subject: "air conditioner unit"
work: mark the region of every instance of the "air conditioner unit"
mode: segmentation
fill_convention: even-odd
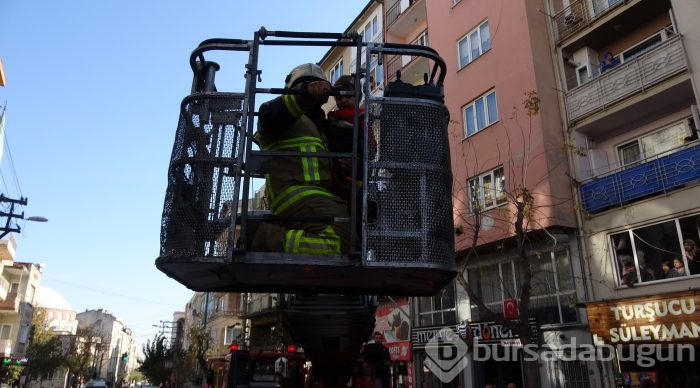
[[[581,85],[589,81],[599,75],[599,71],[598,52],[587,46],[576,51],[573,55],[573,61],[579,64],[576,70],[577,81],[579,85]]]

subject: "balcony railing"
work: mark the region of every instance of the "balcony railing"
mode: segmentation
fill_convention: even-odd
[[[213,311],[211,316],[212,318],[221,317],[238,317],[244,314],[244,311],[240,309],[235,309],[231,310],[225,310]]]
[[[249,315],[270,310],[276,306],[276,302],[274,299],[272,294],[258,294],[248,302],[247,307],[245,314]]]
[[[400,15],[411,7],[417,0],[409,0],[409,5],[403,10],[401,10],[401,0],[398,0],[395,4],[388,9],[386,13],[387,27],[394,23],[398,19]]]
[[[680,35],[678,35],[663,42],[640,55],[635,59],[628,61],[609,70],[592,80],[571,90],[566,93],[566,110],[569,123],[572,124],[579,119],[606,108],[620,100],[626,97],[639,92],[687,69],[687,62]]]
[[[593,0],[591,8],[588,1],[582,0],[572,1],[569,6],[563,9],[554,15],[556,38],[557,43],[558,43],[591,24],[592,22],[611,10],[623,4],[624,0]]]
[[[9,292],[5,300],[0,302],[0,311],[2,310],[19,311],[19,306],[22,300],[23,295],[15,292]]]
[[[620,205],[651,196],[667,192],[692,182],[700,181],[700,144],[689,147],[683,148],[676,152],[655,157],[635,166],[621,169],[601,177],[597,177],[582,183],[580,189],[583,208],[590,213],[595,213],[613,206]]]
[[[410,56],[394,55],[389,57],[387,61],[387,79],[390,81],[396,79],[396,72],[409,65],[418,57],[416,56]],[[415,45],[420,44],[428,46],[428,40],[427,29],[419,33],[417,38],[410,42],[410,44]]]

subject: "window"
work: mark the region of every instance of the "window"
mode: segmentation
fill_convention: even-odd
[[[343,72],[343,63],[342,58],[341,60],[337,62],[335,66],[330,70],[329,83],[333,84],[343,75],[342,70]]]
[[[36,291],[36,287],[33,285],[31,285],[27,301],[32,304],[34,303],[34,298]]]
[[[370,71],[369,73],[371,82],[372,82],[370,86],[370,90],[373,91],[377,88],[381,88],[383,86],[384,82],[383,66],[379,65],[378,66],[378,62],[375,58],[370,65]]]
[[[700,274],[700,251],[697,244],[700,237],[700,214],[645,226],[610,235],[610,250],[618,276],[618,285],[633,286],[639,283],[646,283],[667,280],[674,280],[686,278],[687,276]]]
[[[428,297],[421,297],[417,298],[417,306],[416,325],[421,327],[423,326],[446,325],[457,324],[454,282],[449,284],[435,295]]]
[[[10,339],[10,337],[12,326],[4,323],[0,329],[0,340],[6,340]]]
[[[458,4],[461,0],[452,0],[452,4],[454,5]]]
[[[479,176],[473,178],[468,181],[470,204],[473,212],[477,210],[486,210],[507,203],[505,188],[504,168],[500,167]]]
[[[415,39],[414,44],[419,45],[428,46],[428,38],[427,31],[424,31]]]
[[[464,113],[465,129],[465,138],[472,135],[486,127],[498,121],[498,111],[496,99],[496,93],[494,89],[466,105],[463,109]]]
[[[685,143],[685,138],[691,131],[688,125],[688,119],[677,122],[625,143],[617,147],[619,162],[621,167],[631,167],[648,158],[665,154],[681,146]]]
[[[225,335],[225,340],[224,345],[228,345],[235,341],[240,340],[240,339],[242,332],[242,328],[238,327],[235,327],[238,325],[233,325],[235,326],[227,326],[225,330],[226,330]]]
[[[10,293],[17,293],[19,288],[19,283],[11,283],[10,289]]]
[[[551,251],[530,255],[532,274],[531,282],[530,315],[536,317],[539,324],[560,324],[577,322],[578,318],[576,310],[576,296],[569,256],[566,250],[552,252]],[[480,296],[486,307],[492,312],[501,314],[504,299],[519,298],[518,292],[521,284],[515,260],[505,262],[478,266],[468,269],[468,275],[470,284],[474,292]],[[476,304],[472,304],[472,320],[480,320],[486,312],[480,308]]]
[[[459,68],[462,68],[490,49],[491,47],[489,28],[488,21],[486,21],[465,35],[458,43],[458,48]]]

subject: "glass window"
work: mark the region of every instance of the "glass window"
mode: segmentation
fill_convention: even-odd
[[[485,21],[471,31],[466,34],[465,37],[458,41],[457,47],[458,51],[459,67],[460,69],[480,56],[491,48],[490,36],[489,31],[488,21]]]
[[[465,110],[465,119],[467,136],[469,136],[475,133],[476,133],[476,129],[474,121],[474,107],[470,105]]]
[[[564,250],[555,252],[544,252],[530,257],[532,271],[530,309],[532,316],[536,317],[539,324],[557,324],[577,322],[578,318],[576,310],[576,298],[568,252]],[[480,296],[486,307],[493,313],[502,314],[503,300],[511,298],[519,298],[518,292],[521,285],[519,278],[517,264],[514,260],[502,263],[479,266],[468,269],[468,278],[473,291]],[[481,320],[485,312],[480,310],[476,304],[472,304],[472,320]]]
[[[621,166],[630,166],[639,162],[642,158],[641,149],[640,149],[638,141],[634,141],[618,147],[618,152]]]
[[[479,176],[468,180],[469,193],[469,197],[471,201],[472,211],[481,210],[486,210],[498,206],[507,202],[505,190],[504,170],[502,166],[497,168]]]
[[[11,325],[4,324],[0,330],[0,340],[6,340],[10,339]]]
[[[465,131],[465,137],[472,135],[478,131],[498,121],[498,113],[496,93],[495,91],[491,91],[474,100],[464,107]]]
[[[418,310],[418,320],[417,325],[422,326],[447,325],[457,324],[454,283],[449,284],[435,295],[428,297],[419,297],[417,302]]]
[[[696,243],[699,237],[699,216],[695,215],[628,230],[610,236],[610,250],[618,273],[619,285],[633,286],[639,283],[646,283],[665,280],[682,279],[688,276],[700,274],[700,262],[696,259],[698,250]]]
[[[343,63],[342,58],[341,60],[337,62],[335,66],[331,69],[329,76],[329,81],[332,85],[333,84],[342,76],[343,67]]]
[[[619,160],[622,167],[628,167],[636,165],[639,162],[652,157],[667,154],[684,145],[686,136],[692,132],[688,124],[688,120],[684,119],[649,133],[617,147]]]
[[[372,21],[372,32],[373,36],[376,36],[378,32],[378,17],[376,16],[375,15]]]

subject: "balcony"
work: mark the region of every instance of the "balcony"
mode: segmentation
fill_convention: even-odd
[[[429,60],[425,57],[401,55],[393,55],[388,57],[387,62],[387,80],[391,81],[395,80],[397,71],[401,70],[402,76],[402,81],[413,84],[423,83],[423,73],[430,73]],[[415,45],[423,45],[428,46],[428,40],[427,29],[418,34],[418,38],[414,39],[410,44]]]
[[[613,9],[625,3],[623,0],[594,0],[590,2],[586,0],[577,0],[572,2],[569,6],[556,13],[553,18],[555,26],[556,43],[559,43],[565,39],[582,30]]]
[[[584,209],[590,213],[595,213],[614,206],[618,206],[651,196],[662,194],[700,180],[700,143],[689,147],[685,147],[675,152],[648,159],[636,166],[620,169],[601,177],[597,177],[582,183],[580,188],[581,198]]]
[[[16,242],[13,235],[11,233],[7,239],[0,239],[0,260],[9,260],[11,266],[11,261],[13,261],[15,257],[16,249]]]
[[[212,320],[218,317],[239,317],[244,314],[244,311],[240,309],[234,309],[232,310],[225,310],[213,311],[211,316]]]
[[[8,292],[10,288],[10,284],[5,278],[5,277],[0,274],[0,299],[4,300],[7,298]]]
[[[645,52],[634,59],[609,70],[592,80],[571,90],[566,93],[566,109],[569,125],[573,126],[575,122],[594,113],[609,108],[616,103],[630,96],[644,91],[650,87],[670,78],[679,73],[689,69],[680,34],[661,43]]]
[[[0,312],[18,312],[20,304],[22,301],[23,295],[15,292],[9,292],[6,297],[4,301],[0,302]]]
[[[386,29],[389,34],[398,37],[405,37],[415,30],[417,26],[427,20],[427,14],[425,0],[398,0],[386,10]]]
[[[253,294],[252,298],[249,300],[245,314],[245,315],[240,318],[248,318],[255,315],[266,313],[272,310],[277,307],[277,298],[271,294],[264,293],[262,294]]]

